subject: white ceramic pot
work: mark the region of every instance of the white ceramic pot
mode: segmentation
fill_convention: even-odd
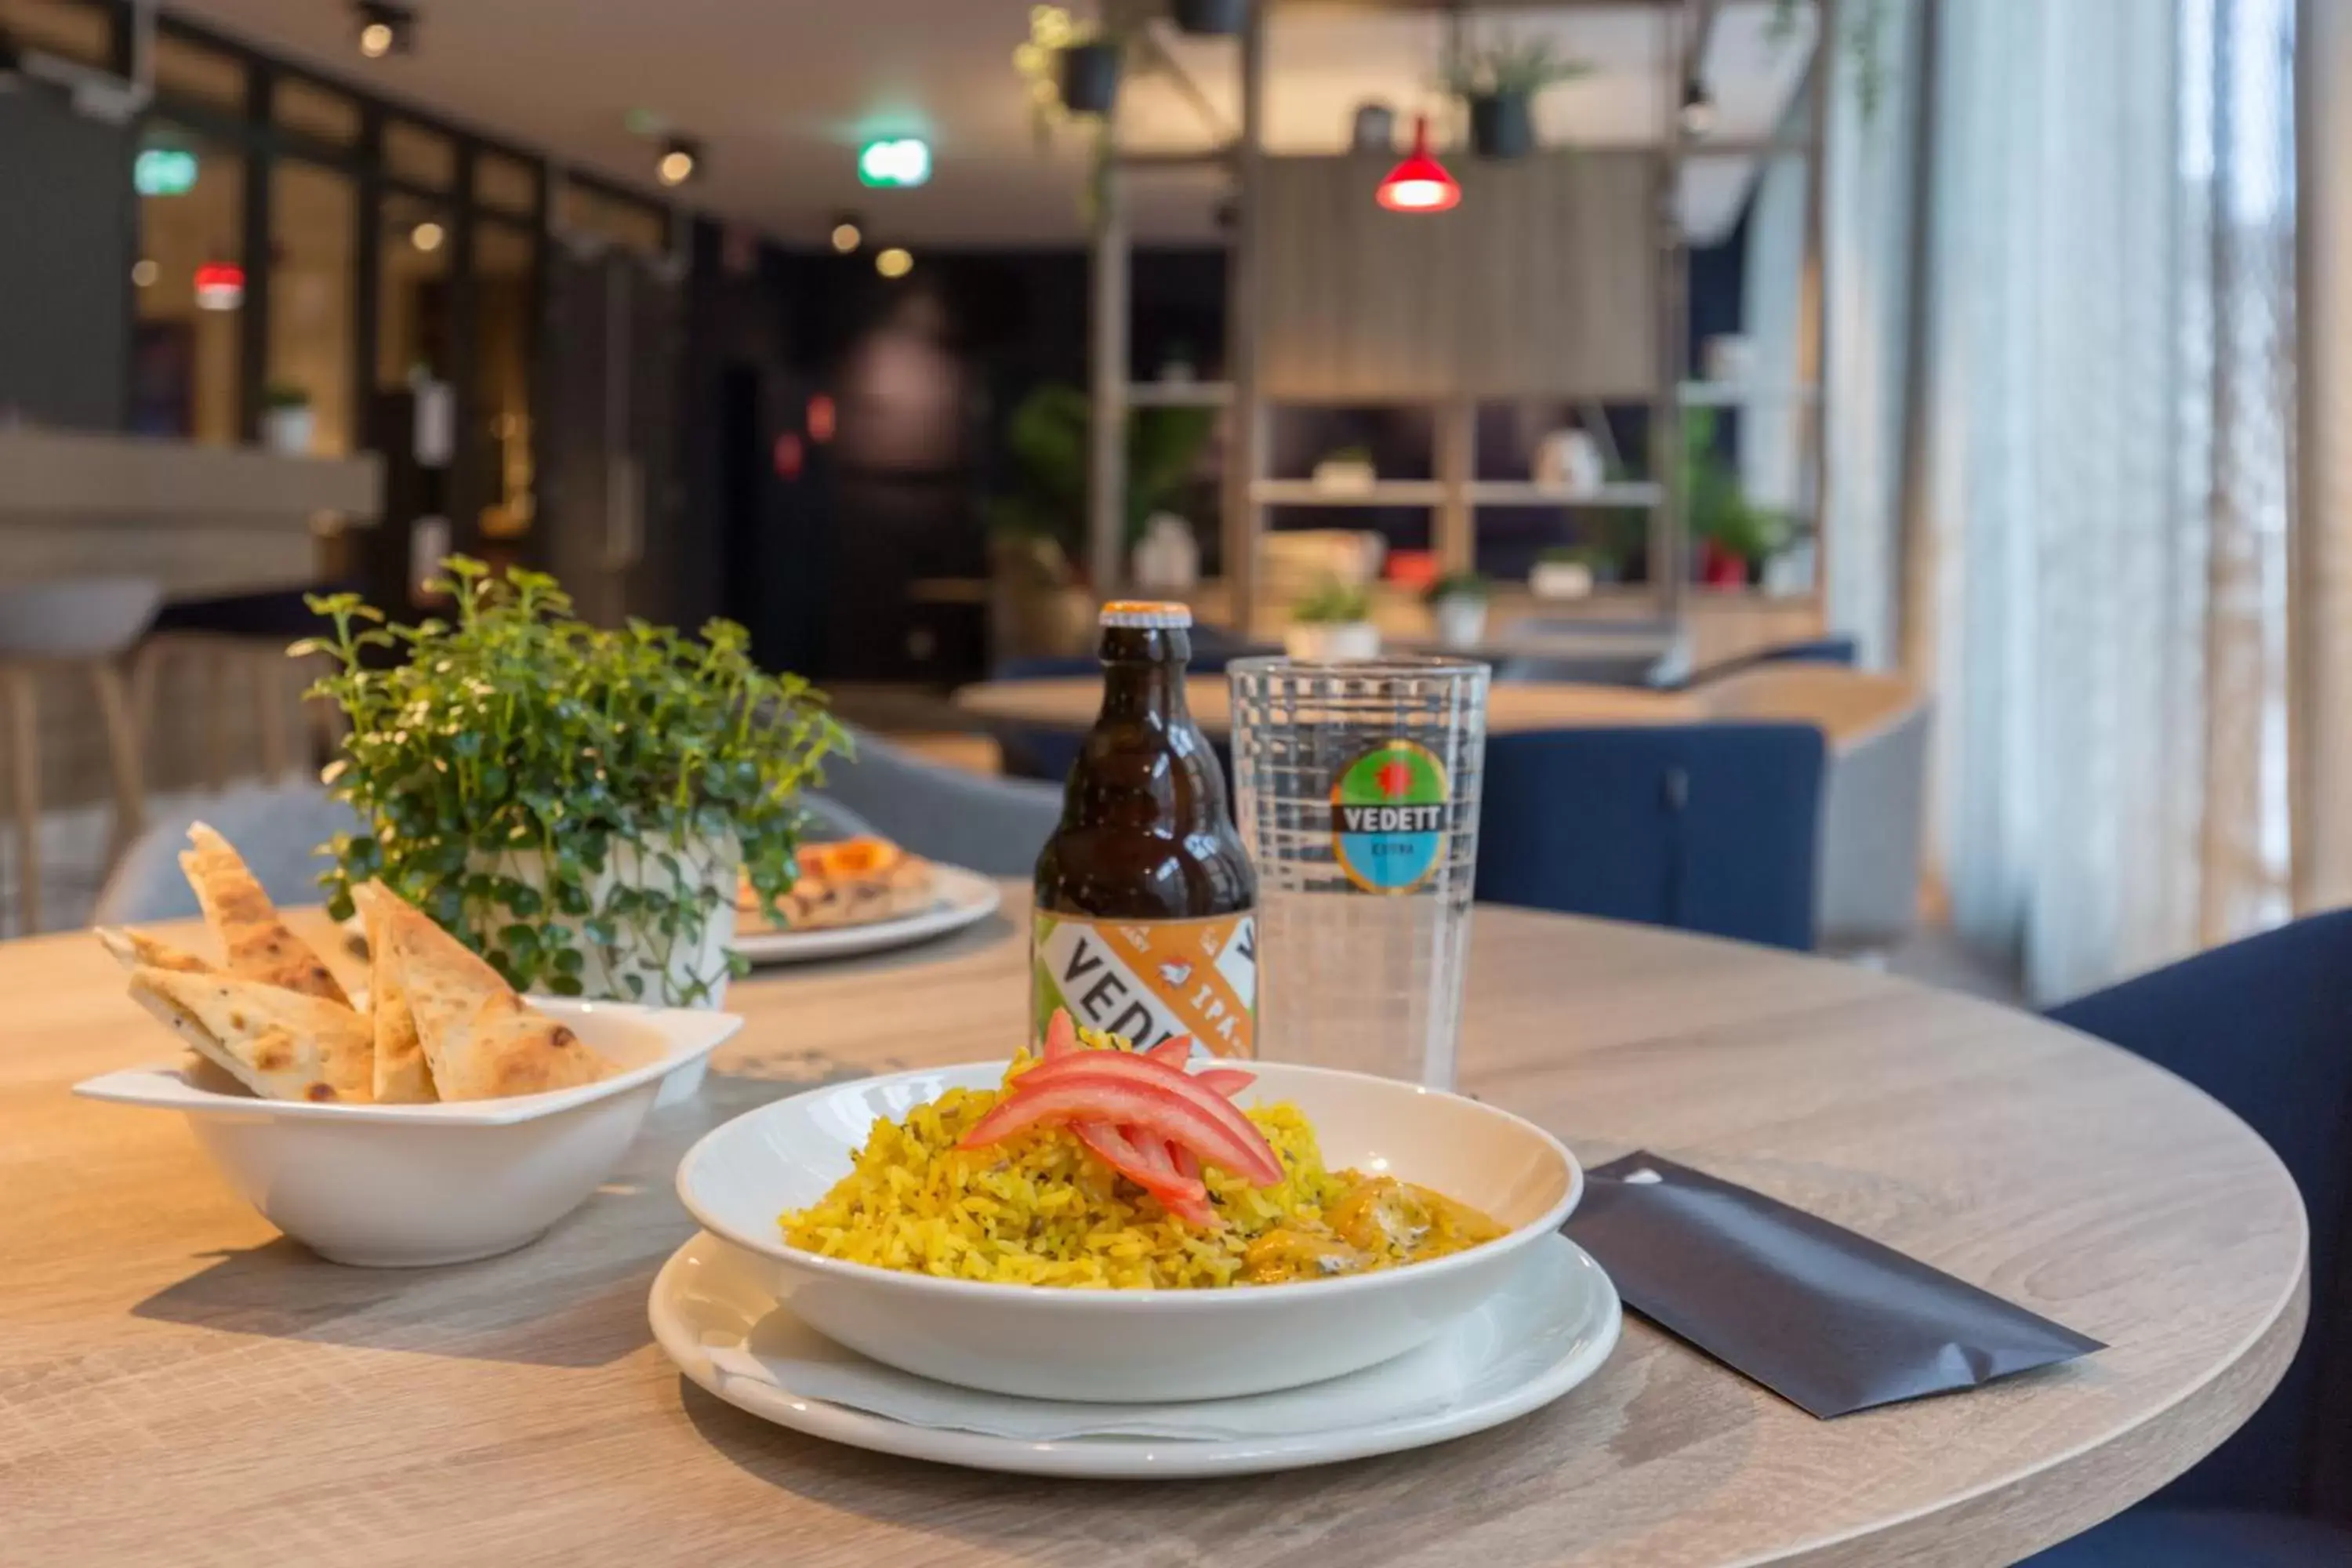
[[[712,1009],[722,1006],[729,979],[728,956],[734,945],[740,852],[734,840],[695,839],[680,849],[665,837],[636,844],[614,844],[602,873],[591,879],[586,891],[592,907],[602,909],[619,887],[698,892],[712,900],[698,942],[688,943],[667,935],[648,922],[623,918],[614,921],[616,941],[610,952],[583,942],[583,994],[589,998]],[[470,867],[511,878],[543,893],[547,886],[544,858],[535,850],[476,860]],[[706,1064],[700,1062],[664,1081],[658,1103],[667,1104],[692,1095],[701,1085]],[[576,921],[543,911],[530,922]],[[634,994],[628,982],[633,974],[639,984]],[[688,1002],[698,980],[703,991]]]
[[[1377,658],[1381,647],[1378,627],[1369,620],[1339,623],[1295,623],[1285,630],[1285,650],[1291,658],[1319,662]]]
[[[1538,446],[1533,463],[1534,478],[1540,483],[1560,489],[1573,496],[1588,496],[1599,490],[1606,479],[1606,463],[1597,442],[1590,433],[1575,427],[1550,432]]]
[[[1029,1397],[1100,1401],[1203,1399],[1265,1392],[1342,1374],[1412,1350],[1501,1289],[1576,1206],[1584,1181],[1574,1157],[1547,1131],[1496,1108],[1414,1084],[1295,1064],[1251,1063],[1258,1080],[1241,1103],[1291,1101],[1313,1121],[1326,1166],[1389,1172],[1480,1208],[1509,1230],[1496,1241],[1443,1258],[1367,1274],[1261,1288],[1178,1289],[1066,1289],[941,1279],[816,1256],[784,1245],[777,1215],[818,1200],[849,1168],[877,1117],[897,1118],[953,1088],[995,1088],[1005,1068],[999,1062],[905,1072],[820,1089],[756,1109],[708,1134],[680,1163],[677,1185],[685,1206],[706,1230],[743,1250],[803,1321],[878,1361],[951,1384]]]
[[[310,455],[316,426],[316,412],[308,405],[266,408],[261,418],[261,433],[265,446],[271,451],[283,455],[299,457]]]
[[[1437,643],[1446,649],[1465,649],[1476,647],[1484,641],[1489,604],[1483,595],[1471,594],[1449,594],[1435,600],[1430,607]]]
[[[1131,574],[1138,590],[1153,595],[1180,595],[1192,592],[1199,582],[1199,547],[1189,522],[1173,513],[1160,512],[1148,519],[1142,538],[1132,552]]]
[[[1573,599],[1590,596],[1593,588],[1593,578],[1590,567],[1581,562],[1538,562],[1529,576],[1530,592],[1538,599]]]
[[[1352,458],[1328,458],[1317,463],[1312,474],[1312,482],[1318,489],[1335,494],[1363,494],[1370,492],[1377,485],[1377,471],[1371,462]]]

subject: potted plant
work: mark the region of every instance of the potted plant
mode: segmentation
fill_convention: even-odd
[[[1474,570],[1444,574],[1424,590],[1423,599],[1432,616],[1436,639],[1441,647],[1450,649],[1464,649],[1476,647],[1484,640],[1492,586],[1486,578]]]
[[[1507,37],[1485,48],[1454,54],[1448,62],[1444,79],[1447,90],[1469,107],[1473,152],[1479,157],[1510,159],[1524,156],[1537,145],[1531,111],[1535,97],[1547,89],[1587,72],[1588,63],[1556,53],[1549,41],[1540,37],[1524,42]]]
[[[1111,111],[1117,98],[1122,62],[1122,47],[1118,39],[1097,35],[1081,35],[1060,46],[1055,60],[1060,100],[1066,111],[1076,114],[1107,115]]]
[[[1377,484],[1377,472],[1372,453],[1367,447],[1351,445],[1336,449],[1318,462],[1312,473],[1312,482],[1319,489],[1337,494],[1362,494],[1370,492]]]
[[[1084,645],[1097,608],[1071,563],[1084,539],[1087,513],[1087,463],[1092,412],[1087,395],[1065,384],[1050,384],[1034,389],[1015,409],[1007,426],[1011,483],[982,508],[990,530],[992,640],[994,658],[1072,653]],[[1136,410],[1129,423],[1123,542],[1132,548],[1143,536],[1148,521],[1158,513],[1177,511],[1215,424],[1215,409],[1180,406]]]
[[[1171,13],[1179,31],[1194,36],[1232,36],[1240,33],[1246,24],[1250,0],[1171,0]]]
[[[308,391],[288,383],[273,383],[265,389],[260,435],[268,449],[286,456],[307,456],[310,451],[315,432],[315,415]]]
[[[740,875],[769,907],[793,882],[799,790],[818,781],[820,759],[846,742],[818,695],[795,675],[768,676],[751,663],[741,626],[713,619],[696,638],[638,622],[613,630],[582,623],[552,577],[515,568],[498,578],[480,562],[452,555],[430,589],[453,600],[453,618],[399,626],[352,593],[309,599],[334,630],[289,650],[333,661],[310,693],[335,702],[351,725],[339,756],[321,778],[364,826],[328,845],[330,912],[348,916],[352,885],[378,877],[477,951],[519,989],[677,1005],[716,1006],[743,961],[730,950]]]
[[[1613,564],[1601,547],[1591,544],[1549,547],[1538,553],[1528,580],[1531,593],[1540,600],[1575,599],[1589,596],[1597,583],[1614,579]]]
[[[1370,595],[1363,585],[1333,578],[1325,580],[1292,605],[1292,623],[1285,631],[1285,651],[1296,658],[1321,661],[1370,658],[1379,656],[1381,637],[1370,618]]]
[[[1701,582],[1711,587],[1738,588],[1746,586],[1769,559],[1788,545],[1795,531],[1789,515],[1749,500],[1716,444],[1717,418],[1715,409],[1694,408],[1684,411],[1683,499],[1690,536],[1698,546],[1696,563]]]

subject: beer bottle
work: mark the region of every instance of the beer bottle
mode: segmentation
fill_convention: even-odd
[[[1119,1033],[1141,1050],[1179,1034],[1192,1036],[1196,1054],[1248,1058],[1255,1053],[1255,876],[1232,822],[1220,761],[1189,711],[1185,686],[1192,616],[1182,605],[1120,601],[1101,611],[1099,657],[1105,671],[1102,706],[1067,778],[1063,816],[1036,863],[1033,922],[1033,1045],[1055,1007],[1067,1007],[1078,1026]]]

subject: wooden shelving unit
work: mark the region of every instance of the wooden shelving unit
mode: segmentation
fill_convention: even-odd
[[[1813,0],[1815,52],[1798,126],[1761,139],[1698,139],[1679,124],[1683,85],[1704,51],[1717,7],[1686,0],[1635,0],[1656,27],[1661,121],[1654,143],[1492,162],[1451,150],[1443,154],[1465,195],[1450,213],[1399,216],[1378,211],[1371,192],[1389,162],[1381,156],[1270,157],[1264,143],[1268,15],[1314,0],[1259,0],[1234,47],[1240,123],[1220,125],[1204,107],[1210,144],[1198,153],[1121,155],[1116,110],[1101,122],[1091,278],[1094,419],[1090,456],[1089,574],[1100,592],[1116,592],[1123,576],[1124,426],[1130,408],[1231,405],[1223,539],[1230,600],[1244,634],[1257,632],[1256,566],[1267,506],[1432,508],[1432,543],[1445,570],[1474,564],[1479,508],[1647,509],[1654,616],[1668,627],[1683,621],[1693,585],[1681,485],[1682,410],[1783,401],[1799,409],[1801,512],[1819,523],[1823,492],[1821,153],[1828,122],[1823,40],[1839,37],[1841,0]],[[1674,214],[1681,171],[1691,159],[1793,154],[1810,163],[1795,384],[1780,393],[1690,379],[1686,243]],[[1224,383],[1129,383],[1129,242],[1123,182],[1157,167],[1223,169],[1231,182],[1232,234]],[[1508,401],[1646,406],[1649,479],[1580,494],[1529,479],[1478,479],[1475,468],[1477,407]],[[1336,491],[1265,473],[1271,411],[1276,405],[1429,405],[1436,426],[1433,479],[1381,480],[1367,491]],[[1143,54],[1203,106],[1207,100],[1147,34]],[[1396,0],[1397,5],[1463,17],[1457,0]],[[1514,0],[1491,0],[1471,14],[1508,16]]]

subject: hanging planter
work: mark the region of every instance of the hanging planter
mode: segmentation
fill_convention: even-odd
[[[1471,139],[1474,154],[1482,158],[1507,160],[1520,158],[1533,151],[1535,144],[1531,98],[1522,92],[1499,92],[1473,96],[1469,100]]]
[[[1065,109],[1073,113],[1101,115],[1109,113],[1116,100],[1121,67],[1121,50],[1116,41],[1097,40],[1069,45],[1060,51],[1058,62],[1060,94]]]
[[[1171,0],[1171,15],[1179,29],[1187,35],[1226,37],[1239,34],[1246,25],[1250,0]]]

